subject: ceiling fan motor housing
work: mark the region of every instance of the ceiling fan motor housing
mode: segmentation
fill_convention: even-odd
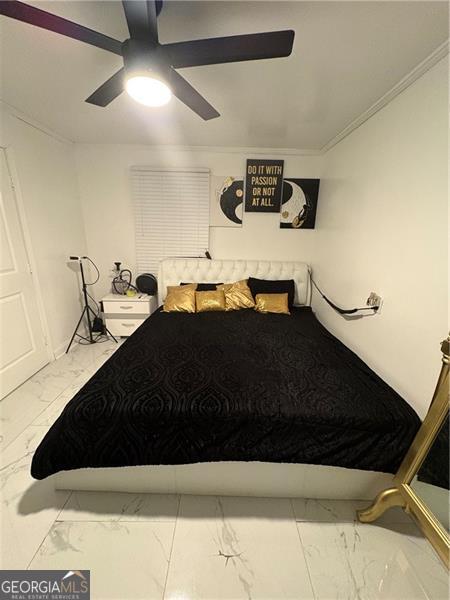
[[[167,68],[168,64],[163,55],[161,47],[157,42],[132,39],[128,39],[122,43],[122,52],[126,74],[137,72]]]

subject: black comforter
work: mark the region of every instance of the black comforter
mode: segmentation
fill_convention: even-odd
[[[293,309],[292,315],[260,314],[252,310],[222,313],[185,314],[156,312],[125,342],[68,404],[36,450],[32,464],[32,476],[41,479],[59,471],[88,467],[105,467],[158,464],[180,464],[210,461],[258,461],[321,464],[395,473],[420,424],[419,418],[411,407],[356,356],[318,322],[310,309]]]

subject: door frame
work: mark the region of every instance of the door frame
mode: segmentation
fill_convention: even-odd
[[[39,280],[36,260],[34,254],[29,227],[28,226],[24,201],[20,185],[20,181],[16,165],[14,150],[11,146],[6,146],[0,145],[0,150],[5,151],[7,170],[8,170],[12,187],[14,200],[17,211],[19,223],[22,234],[27,260],[30,269],[35,292],[41,328],[44,336],[44,343],[49,362],[53,362],[56,358],[52,347],[49,328],[43,300],[41,284]]]

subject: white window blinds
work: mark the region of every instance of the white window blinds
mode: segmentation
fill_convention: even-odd
[[[173,257],[192,257],[203,256],[209,245],[209,199],[210,189],[208,169],[161,169],[144,166],[133,166],[131,170],[132,198],[134,203],[136,244],[137,273],[149,272],[157,274],[160,259]]]

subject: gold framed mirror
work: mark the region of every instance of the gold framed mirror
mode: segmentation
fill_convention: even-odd
[[[376,520],[391,506],[401,506],[415,521],[434,548],[444,563],[449,569],[449,551],[450,547],[449,524],[449,382],[450,336],[441,344],[442,358],[442,367],[429,410],[423,422],[401,464],[393,480],[393,486],[381,492],[367,509],[358,511],[358,518],[361,522],[368,523]]]

